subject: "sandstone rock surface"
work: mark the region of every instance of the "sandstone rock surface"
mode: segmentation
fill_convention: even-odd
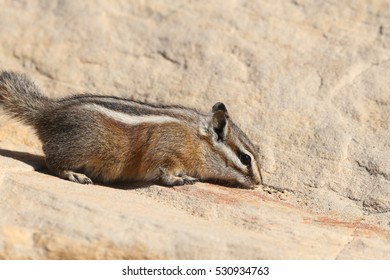
[[[45,89],[46,94],[54,98],[77,92],[96,92],[160,103],[176,103],[208,110],[216,101],[223,101],[238,124],[260,147],[264,184],[253,191],[200,183],[190,186],[170,188],[132,184],[82,186],[56,178],[46,171],[39,141],[30,129],[0,115],[0,258],[9,259],[114,259],[118,258],[193,259],[389,259],[390,253],[390,6],[387,0],[359,1],[247,1],[243,0],[191,1],[172,0],[168,1],[0,1],[0,68],[27,73]]]

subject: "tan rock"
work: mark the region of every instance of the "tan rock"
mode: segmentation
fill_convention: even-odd
[[[322,2],[318,1],[194,1],[189,3],[178,0],[160,1],[0,1],[0,68],[24,72],[37,81],[51,98],[60,97],[76,92],[97,92],[161,103],[177,103],[207,110],[217,101],[223,101],[236,121],[261,148],[264,185],[254,191],[228,188],[203,183],[172,189],[156,186],[138,186],[133,184],[82,186],[59,179],[47,173],[38,139],[30,129],[0,116],[0,258],[76,258],[155,258],[212,259],[265,258],[358,259],[387,258],[390,254],[390,75],[390,4],[387,0]]]

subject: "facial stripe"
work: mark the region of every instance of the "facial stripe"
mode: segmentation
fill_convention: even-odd
[[[167,116],[151,115],[140,116],[136,115],[131,115],[116,111],[94,104],[86,104],[81,106],[84,108],[98,112],[119,122],[130,125],[138,125],[144,123],[154,123],[159,124],[164,123],[181,122],[177,119],[172,117]]]
[[[252,160],[250,171],[252,176],[258,178],[261,182],[261,177],[259,168],[257,162],[257,158],[250,152],[246,149],[242,147],[244,146],[238,145],[238,149],[240,149],[240,151],[247,154],[251,157],[251,162]],[[242,144],[241,142],[240,144]]]
[[[233,131],[236,132],[232,135],[238,135],[238,137],[230,137],[228,141],[227,145],[230,146],[240,162],[241,162],[240,153],[245,153],[251,157],[251,163],[250,168],[246,167],[244,174],[249,177],[256,179],[256,181],[262,182],[261,171],[259,166],[255,147],[253,145],[248,139],[244,133],[237,127],[233,123]]]
[[[234,153],[234,151],[224,143],[221,143],[217,142],[216,145],[217,148],[222,151],[224,155],[228,158],[229,161],[233,162],[234,166],[238,168],[240,172],[246,173],[247,169],[247,167],[241,163],[241,162],[236,153]]]
[[[215,152],[221,156],[221,157],[226,159],[226,161],[230,162],[234,161],[232,162],[234,163],[229,165],[229,172],[223,174],[219,174],[222,181],[227,179],[228,180],[234,180],[243,184],[245,184],[247,180],[246,176],[244,171],[247,171],[247,169],[243,170],[242,165],[238,160],[238,163],[234,157],[234,154],[229,148],[225,149],[227,147],[223,145],[225,144],[217,144],[219,145],[214,145],[215,151]],[[216,177],[213,178],[216,179]]]

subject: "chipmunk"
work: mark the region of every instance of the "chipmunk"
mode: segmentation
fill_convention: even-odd
[[[83,184],[93,184],[92,179],[103,182],[130,180],[156,181],[168,186],[192,184],[198,181],[219,182],[224,184],[250,187],[262,182],[257,149],[241,129],[233,123],[225,105],[219,102],[214,105],[209,113],[200,112],[194,109],[180,106],[155,105],[112,96],[104,96],[85,94],[72,96],[55,100],[44,96],[36,85],[22,73],[0,72],[0,107],[11,116],[33,127],[42,143],[47,168],[58,177]]]

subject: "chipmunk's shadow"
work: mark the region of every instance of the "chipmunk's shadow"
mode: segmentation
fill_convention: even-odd
[[[34,170],[42,174],[49,175],[55,177],[59,180],[64,180],[59,178],[51,173],[47,168],[45,162],[44,156],[37,155],[26,152],[14,151],[12,150],[0,149],[0,156],[11,158],[15,160],[19,161],[31,166]],[[113,188],[118,189],[129,190],[133,189],[146,188],[154,184],[151,182],[118,182],[108,183],[100,182],[96,181],[96,184],[101,186]]]
[[[144,188],[147,188],[153,185],[156,185],[152,182],[132,181],[122,181],[106,183],[104,182],[100,182],[96,181],[96,185],[97,183],[98,185],[110,188],[126,190],[132,190]]]
[[[33,167],[35,171],[41,172],[41,171],[46,169],[47,170],[45,163],[44,157],[42,156],[36,155],[29,153],[3,149],[0,149],[0,156],[11,158],[24,163]]]

